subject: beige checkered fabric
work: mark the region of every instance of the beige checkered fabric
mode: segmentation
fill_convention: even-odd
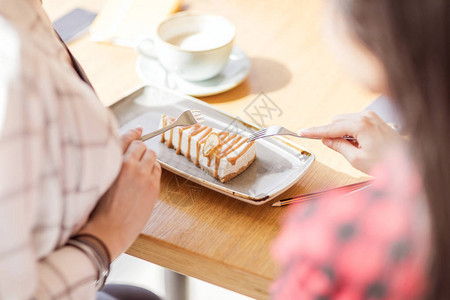
[[[122,158],[116,123],[111,113],[101,105],[91,87],[82,81],[69,62],[66,50],[60,42],[38,0],[0,0],[0,299],[91,299],[95,297],[94,282],[97,272],[91,261],[78,249],[65,245],[68,238],[82,226],[101,195],[105,192],[119,172]]]

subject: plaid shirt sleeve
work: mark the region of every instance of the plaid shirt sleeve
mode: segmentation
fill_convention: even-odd
[[[331,194],[318,201],[298,204],[290,209],[286,217],[281,231],[272,248],[272,254],[281,269],[281,274],[271,288],[273,299],[347,299],[421,299],[426,289],[427,262],[429,255],[430,228],[426,205],[423,196],[420,177],[402,153],[393,153],[386,163],[378,167],[375,173],[377,179],[372,187],[345,196],[338,194]]]
[[[116,122],[112,114],[101,105],[92,89],[80,79],[66,58],[67,54],[54,33],[51,24],[37,1],[11,0],[0,0],[0,253],[0,299],[91,299],[95,297],[94,281],[97,276],[96,268],[86,255],[78,249],[65,245],[68,239],[82,227],[98,200],[111,184],[120,170],[122,157]]]

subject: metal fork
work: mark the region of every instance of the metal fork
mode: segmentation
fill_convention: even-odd
[[[140,139],[140,140],[145,141],[156,136],[165,132],[175,127],[182,126],[186,126],[193,125],[204,122],[204,118],[202,114],[201,114],[199,110],[187,110],[180,115],[175,122],[165,127],[159,129],[153,132],[143,135]]]
[[[265,128],[254,133],[250,136],[247,142],[249,142],[253,141],[257,139],[278,135],[289,135],[294,136],[300,138],[316,139],[320,139],[322,138],[314,137],[304,137],[299,135],[294,132],[287,129],[281,126],[271,126],[266,128]],[[356,138],[346,135],[341,138],[351,141],[356,141]]]

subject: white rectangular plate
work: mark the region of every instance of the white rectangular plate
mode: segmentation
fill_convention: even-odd
[[[312,164],[315,158],[313,154],[284,138],[269,138],[261,139],[256,142],[257,158],[249,168],[238,176],[226,183],[222,183],[203,171],[182,155],[177,155],[175,151],[160,142],[159,136],[145,142],[149,148],[155,151],[162,167],[174,173],[206,187],[248,203],[255,205],[261,205],[271,200],[295,184]],[[144,134],[157,129],[162,114],[178,117],[184,111],[190,109],[196,109],[201,111],[207,121],[203,124],[219,129],[247,136],[261,128],[245,122],[224,112],[219,110],[204,102],[194,98],[151,86],[146,86],[134,92],[111,107],[119,122],[121,134],[132,127],[143,126]]]

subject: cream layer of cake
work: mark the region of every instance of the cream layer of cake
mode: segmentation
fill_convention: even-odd
[[[256,158],[256,148],[254,142],[247,143],[248,139],[240,135],[234,134],[216,129],[205,125],[197,124],[192,126],[182,127],[177,127],[162,134],[161,141],[166,144],[169,148],[174,148],[178,154],[183,155],[212,176],[222,182],[228,181],[235,177],[247,169]],[[204,150],[205,144],[210,134],[216,134],[219,138],[219,143],[208,155],[204,155]],[[160,127],[164,127],[172,123],[176,120],[170,116],[163,115],[160,122]]]

